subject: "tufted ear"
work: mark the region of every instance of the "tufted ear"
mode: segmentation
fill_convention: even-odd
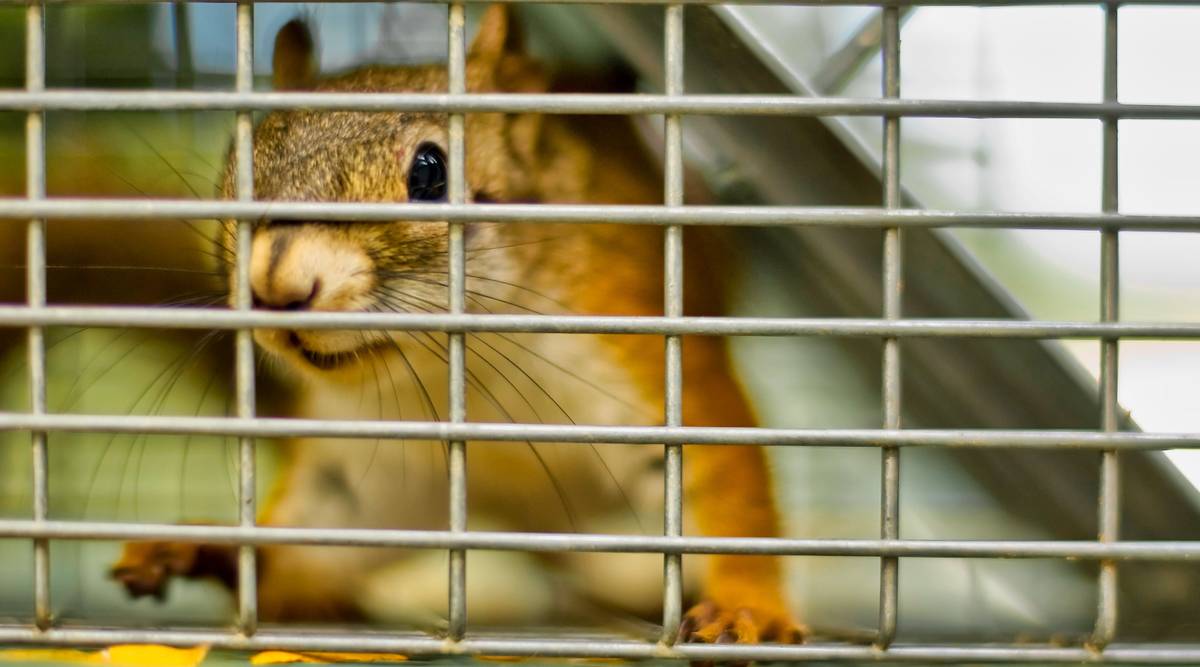
[[[507,54],[519,54],[523,47],[519,33],[513,25],[512,9],[505,3],[489,5],[482,16],[476,35],[469,49],[469,57],[480,63],[496,63]]]
[[[308,26],[302,19],[297,18],[290,21],[281,28],[275,38],[273,57],[273,85],[276,90],[301,90],[313,88],[318,76],[318,69],[315,52],[315,42]]]
[[[468,53],[468,88],[474,91],[495,91],[517,93],[546,93],[550,86],[550,79],[539,63],[525,54],[523,40],[512,10],[506,2],[490,5],[485,11]],[[533,165],[537,162],[544,118],[539,114],[516,114],[506,117],[508,146],[522,163]]]
[[[506,3],[490,5],[482,15],[479,26],[468,53],[469,78],[478,88],[498,90],[506,92],[532,93],[545,92],[549,86],[547,77],[539,64],[525,54],[522,36],[510,6]]]

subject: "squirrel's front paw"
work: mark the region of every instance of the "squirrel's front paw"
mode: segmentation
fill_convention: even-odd
[[[122,584],[132,598],[152,596],[161,601],[165,598],[167,586],[172,577],[198,578],[215,578],[232,591],[236,585],[236,547],[225,545],[208,545],[180,542],[148,541],[125,543],[120,560],[110,568],[110,576]]]
[[[771,610],[749,606],[724,607],[710,601],[705,601],[694,606],[685,614],[680,627],[680,641],[708,643],[757,643],[761,642],[784,643],[802,643],[807,630],[785,611]]]
[[[164,599],[168,581],[174,576],[185,576],[195,569],[199,546],[195,544],[164,542],[130,542],[125,544],[121,557],[110,569],[110,576],[122,584],[131,597],[153,596],[160,601]]]

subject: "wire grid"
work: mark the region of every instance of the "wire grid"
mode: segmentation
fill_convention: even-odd
[[[26,90],[0,93],[0,110],[27,111],[27,198],[0,202],[0,219],[28,220],[27,306],[0,306],[0,326],[28,328],[30,412],[0,414],[0,429],[31,432],[34,502],[32,520],[0,520],[0,537],[33,539],[35,616],[31,625],[0,625],[2,642],[81,644],[151,642],[257,648],[396,651],[429,654],[489,654],[636,658],[675,657],[710,660],[784,659],[933,661],[1200,662],[1200,645],[1112,645],[1117,622],[1116,564],[1124,560],[1200,560],[1200,542],[1119,541],[1118,451],[1200,447],[1200,435],[1118,432],[1117,359],[1119,338],[1200,338],[1200,324],[1118,322],[1119,230],[1200,230],[1200,216],[1126,216],[1118,213],[1117,130],[1121,118],[1200,118],[1200,106],[1120,104],[1117,100],[1117,4],[1106,6],[1104,98],[1099,104],[900,100],[900,2],[882,1],[883,98],[875,100],[773,96],[683,95],[683,6],[712,0],[680,0],[665,5],[665,95],[466,95],[464,3],[449,4],[449,95],[252,92],[252,2],[237,0],[237,79],[234,92],[45,91],[44,1],[26,5]],[[268,204],[253,202],[251,112],[295,107],[449,112],[449,200],[448,204],[269,204],[270,216],[319,220],[437,220],[449,222],[449,314],[252,313],[248,275],[251,225],[268,214]],[[1100,214],[1007,214],[903,209],[900,196],[900,119],[917,116],[1095,118],[1104,126],[1102,209]],[[851,336],[882,338],[884,416],[879,430],[748,429],[681,426],[681,334]],[[463,224],[477,221],[607,222],[663,225],[665,237],[664,317],[466,315]],[[871,227],[884,229],[884,311],[879,319],[703,318],[682,316],[682,226],[712,224]],[[1097,541],[924,541],[899,539],[899,451],[908,446],[1090,449],[1102,451]],[[883,208],[683,207],[682,116],[690,114],[879,115],[884,122]],[[660,113],[666,116],[664,206],[475,205],[465,203],[464,113],[479,111],[573,113]],[[749,445],[881,447],[882,508],[879,540],[682,537],[682,445],[733,442]],[[901,337],[1089,338],[1102,340],[1100,425],[1097,431],[901,430]],[[650,333],[666,337],[664,427],[611,427],[466,423],[464,335],[479,332]],[[1101,322],[904,319],[901,310],[903,228],[951,226],[1102,230]],[[658,443],[666,446],[664,535],[658,536],[468,532],[466,528],[465,444],[467,440]],[[449,332],[450,421],[446,422],[368,422],[255,418],[252,327],[363,328]],[[681,613],[681,556],[687,552],[881,557],[879,630],[874,645],[700,645],[676,643]],[[425,438],[450,442],[450,531],[279,528],[255,526],[255,437]],[[1086,647],[895,645],[898,570],[901,557],[1072,558],[1100,561],[1098,608],[1093,638]],[[236,202],[47,200],[43,112],[59,110],[235,109]],[[224,312],[46,306],[45,218],[163,219],[189,217],[238,219],[235,310]],[[158,525],[49,520],[46,435],[50,431],[226,435],[239,437],[239,522],[237,526]],[[665,573],[663,631],[659,640],[472,637],[467,632],[465,553],[470,549],[663,553]],[[236,329],[236,418],[47,414],[44,327],[62,325]],[[449,636],[257,630],[255,546],[279,543],[449,549]],[[50,539],[163,539],[240,545],[238,621],[236,631],[55,627],[50,610]],[[909,4],[986,6],[1033,3],[1024,0],[927,0]],[[787,1],[781,4],[859,4],[858,0]]]

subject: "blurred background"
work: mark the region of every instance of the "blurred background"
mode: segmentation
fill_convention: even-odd
[[[902,33],[902,96],[916,98],[1097,101],[1101,98],[1103,13],[1096,7],[928,8],[907,11]],[[902,122],[902,183],[913,203],[946,210],[1099,211],[1101,134],[1099,120],[907,119]],[[911,448],[902,457],[903,538],[1094,539],[1095,455],[993,458]],[[907,261],[906,313],[943,317],[1002,316],[1092,321],[1099,317],[1099,234],[1094,232],[952,230],[912,237],[914,253],[930,243],[948,263]],[[224,89],[232,87],[234,7],[161,3],[47,7],[49,87]],[[916,363],[905,366],[910,426],[1094,428],[1099,346],[1094,340],[929,347],[944,369]],[[51,437],[51,516],[130,521],[233,520],[234,445],[215,439],[56,434]],[[879,119],[834,118],[806,124],[792,119],[747,120],[737,127],[687,119],[689,164],[722,203],[878,204]],[[1087,563],[910,559],[901,566],[901,638],[1072,640],[1087,634],[1094,620],[1095,566]],[[49,113],[47,119],[49,195],[212,197],[232,127],[232,113]],[[760,81],[800,95],[879,96],[879,57],[869,40],[878,10],[861,7],[746,7],[689,8],[689,35],[717,30],[723,39],[689,42],[689,57],[752,62],[765,73],[689,70],[689,91],[724,91],[743,75],[754,93]],[[49,332],[51,411],[90,413],[225,414],[229,399],[229,343],[197,334],[63,329]],[[204,222],[50,222],[51,302],[201,305],[220,299]],[[877,428],[880,424],[878,341],[762,338],[732,341],[739,368],[766,426]],[[878,246],[878,234],[770,236],[747,230],[738,251],[736,314],[776,316],[878,315],[877,294],[854,300],[829,266],[878,290],[876,258],[852,249]],[[415,63],[445,58],[444,7],[428,5],[266,4],[255,7],[255,71],[266,85],[273,33],[287,20],[302,14],[316,24],[324,72],[368,62]],[[879,510],[879,452],[792,447],[772,454],[790,536],[877,538]],[[67,619],[212,623],[230,618],[230,604],[212,585],[176,583],[166,605],[128,601],[104,575],[118,545],[99,543],[53,544],[55,610]],[[551,6],[521,7],[533,51],[563,70],[633,72],[639,90],[656,90],[660,47],[616,26],[639,19],[636,9]],[[1198,103],[1200,75],[1194,66],[1200,9],[1125,7],[1120,10],[1120,98],[1122,102]],[[1200,121],[1121,121],[1119,155],[1121,212],[1196,214]],[[1193,321],[1200,317],[1200,238],[1187,234],[1121,233],[1121,317],[1126,320]],[[1121,342],[1120,400],[1140,429],[1164,432],[1199,432],[1200,342]],[[1128,483],[1140,485],[1123,518],[1130,539],[1185,539],[1200,530],[1200,459],[1192,453],[1133,460]],[[793,558],[790,567],[798,608],[814,625],[848,633],[874,627],[878,592],[877,559]],[[1122,568],[1126,601],[1142,614],[1123,614],[1124,638],[1195,637],[1195,571],[1147,565]],[[30,516],[28,437],[0,432],[0,517]],[[0,616],[29,616],[31,552],[27,541],[1,541]],[[23,332],[0,332],[0,410],[27,410]],[[0,112],[0,196],[23,196],[23,115]],[[23,86],[23,10],[0,7],[0,88]],[[24,224],[0,223],[0,301],[23,299]],[[737,155],[721,140],[743,130],[813,137],[802,151]],[[843,166],[832,189],[811,175],[823,159]],[[767,164],[795,190],[781,195],[756,168]],[[273,460],[270,446],[260,448],[265,492]],[[951,397],[950,372],[966,394]],[[938,283],[948,300],[925,298]],[[971,289],[995,301],[985,308]]]

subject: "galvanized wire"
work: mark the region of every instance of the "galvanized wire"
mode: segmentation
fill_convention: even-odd
[[[47,299],[46,278],[46,222],[44,218],[34,217],[28,221],[26,236],[26,293],[28,307],[44,307]],[[46,156],[44,114],[32,109],[26,116],[26,197],[30,200],[43,199],[46,194]],[[33,94],[43,90],[45,85],[45,40],[44,7],[37,2],[29,3],[25,13],[26,58],[25,89]],[[47,410],[46,348],[43,327],[31,325],[27,332],[27,354],[31,414],[45,414]],[[43,521],[48,517],[49,479],[47,436],[46,432],[34,430],[30,433],[32,464],[33,516],[35,521]],[[50,626],[52,612],[50,600],[50,558],[48,541],[38,538],[34,543],[34,606],[35,626],[42,630]]]
[[[655,114],[805,116],[897,116],[901,117],[1086,119],[1115,118],[1173,120],[1200,120],[1200,105],[1174,104],[1125,104],[1117,102],[1059,102],[995,100],[952,100],[816,97],[776,95],[648,94],[600,94],[578,93],[531,94],[491,93],[451,94],[396,92],[145,91],[74,89],[59,89],[44,91],[0,91],[0,110],[132,111],[137,110],[269,110],[301,109],[449,113],[453,112],[474,113],[487,112],[573,114]]]
[[[807,6],[860,6],[867,4],[874,6],[957,6],[992,7],[1043,5],[1098,5],[1097,0],[876,0],[869,2],[862,0],[683,0],[677,3],[670,0],[607,0],[604,4],[621,5],[662,5],[666,4],[707,5],[732,4]],[[595,4],[598,0],[466,0],[466,4]],[[1120,4],[1128,6],[1194,6],[1198,0],[1121,0]],[[48,0],[47,4],[148,4],[156,0]],[[187,0],[199,4],[233,4],[239,0]],[[361,0],[317,0],[317,4],[335,4],[359,2]],[[0,0],[0,5],[23,5],[26,0]],[[264,4],[289,2],[293,0],[255,0]],[[445,4],[445,0],[411,0],[415,2]]]
[[[1067,339],[1123,338],[1144,339],[1200,339],[1200,323],[1170,322],[1074,322],[1070,321],[986,319],[914,319],[711,317],[684,316],[680,317],[490,314],[323,312],[241,312],[222,309],[54,306],[34,308],[0,305],[0,327],[55,326],[132,327],[172,329],[234,329],[246,327],[324,329],[526,333],[595,333],[668,335],[759,336],[824,336],[859,337]]]
[[[704,554],[855,557],[1061,559],[1174,562],[1200,560],[1200,541],[1121,541],[1115,542],[1044,540],[901,540],[720,537],[511,532],[320,528],[157,524],[86,521],[43,521],[0,519],[0,537],[84,540],[161,540],[213,544],[346,546],[418,549],[454,549],[553,552]]]
[[[664,9],[664,54],[665,92],[669,98],[684,94],[684,6],[674,3]],[[679,225],[670,225],[664,231],[664,306],[666,319],[677,319],[683,316],[684,262],[683,228]],[[664,454],[664,535],[677,537],[683,533],[683,449],[681,444],[666,444]],[[664,161],[664,202],[666,207],[683,207],[683,140],[682,117],[676,113],[665,116]],[[667,427],[681,427],[683,411],[682,338],[674,334],[665,336],[664,422]],[[683,586],[682,579],[682,557],[677,554],[665,554],[664,561],[663,626],[661,640],[666,645],[676,642],[682,615]]]
[[[314,437],[360,439],[472,440],[606,444],[729,444],[771,446],[902,447],[915,446],[955,448],[1137,450],[1200,449],[1200,433],[1108,433],[1092,431],[923,429],[919,430],[853,429],[788,429],[784,428],[561,425],[469,422],[385,421],[212,417],[0,413],[0,430],[38,430],[65,432],[225,435],[239,437]]]
[[[450,530],[460,534],[467,529],[467,455],[465,439],[458,438],[449,440],[448,449]],[[447,349],[448,363],[449,418],[451,423],[460,424],[466,421],[466,356],[465,333],[450,332]],[[448,582],[449,638],[460,641],[466,633],[467,622],[466,595],[466,551],[458,549],[449,551],[449,578]],[[448,81],[450,94],[465,94],[466,88],[465,6],[460,3],[450,4],[448,16]],[[450,314],[463,314],[466,306],[465,247],[463,223],[450,223],[448,230],[448,301]],[[448,193],[450,204],[462,204],[466,199],[466,184],[465,117],[456,112],[450,116],[448,129],[449,151]]]
[[[894,320],[902,317],[903,273],[901,230],[897,227],[887,227],[883,235],[882,299],[884,320]],[[900,451],[894,446],[885,446],[881,453],[881,496],[880,537],[886,540],[899,539]],[[882,379],[883,425],[886,430],[901,429],[901,357],[898,337],[883,338]],[[878,637],[875,644],[883,649],[895,640],[898,618],[899,562],[894,556],[881,559]],[[902,206],[902,194],[900,182],[900,117],[888,116],[883,118],[882,174],[884,207],[893,210]],[[900,24],[899,9],[889,6],[883,10],[882,25],[882,93],[885,98],[898,98],[900,94]]]
[[[1115,645],[1100,653],[1087,648],[1016,645],[896,645],[883,652],[872,646],[818,643],[798,645],[677,644],[671,647],[619,636],[553,639],[522,637],[472,638],[450,644],[440,637],[416,634],[285,630],[265,630],[249,638],[222,630],[57,628],[41,633],[27,628],[0,626],[0,643],[46,643],[87,646],[135,643],[156,643],[181,646],[201,645],[242,650],[273,649],[404,653],[418,655],[522,656],[543,658],[578,657],[634,659],[675,658],[697,661],[870,661],[958,663],[999,662],[1141,664],[1194,664],[1200,660],[1200,645]]]
[[[1114,213],[994,212],[856,207],[788,206],[699,206],[673,207],[642,205],[496,204],[256,202],[187,200],[58,198],[34,201],[19,199],[0,200],[0,219],[27,219],[31,218],[76,219],[168,220],[183,218],[299,219],[348,223],[362,221],[453,222],[603,223],[616,224],[829,227],[866,228],[938,228],[943,227],[1045,229],[1123,229],[1133,231],[1200,232],[1200,215],[1134,215]]]
[[[996,6],[1041,4],[1040,0],[883,0],[883,97],[878,99],[687,95],[683,91],[684,7],[729,0],[620,0],[616,3],[665,4],[664,94],[466,94],[465,4],[494,0],[462,0],[449,5],[448,93],[254,92],[251,1],[237,1],[237,73],[234,91],[145,91],[45,90],[44,3],[0,0],[0,5],[26,6],[26,84],[24,90],[0,91],[0,110],[26,112],[26,198],[0,199],[0,218],[28,221],[26,306],[0,306],[0,326],[28,329],[31,404],[27,413],[0,412],[0,431],[30,431],[33,450],[33,517],[0,521],[0,538],[32,539],[34,546],[34,625],[0,625],[0,642],[78,644],[141,642],[232,647],[394,651],[423,654],[564,656],[724,660],[819,660],[1117,662],[1162,663],[1200,662],[1200,645],[1118,645],[1116,563],[1130,561],[1200,561],[1200,541],[1120,541],[1118,452],[1200,448],[1200,433],[1152,434],[1119,432],[1118,347],[1121,338],[1200,340],[1200,324],[1119,322],[1119,231],[1200,231],[1200,216],[1122,215],[1117,202],[1117,127],[1120,119],[1200,120],[1200,105],[1121,104],[1117,95],[1117,4],[1106,5],[1104,98],[1096,103],[900,99],[900,12],[910,5]],[[1102,211],[1094,214],[942,211],[903,209],[900,185],[900,124],[907,117],[1099,119],[1104,130]],[[883,429],[865,430],[684,427],[681,337],[685,335],[836,336],[880,338],[883,346]],[[664,226],[664,314],[661,318],[465,314],[465,225],[476,222],[535,222],[645,224]],[[881,536],[879,540],[683,537],[682,445],[731,443],[753,446],[880,447],[882,456]],[[1097,541],[903,540],[899,531],[899,459],[903,447],[1096,450],[1102,459]],[[683,315],[683,228],[687,225],[770,225],[877,228],[884,232],[882,314],[879,319],[687,317]],[[1101,340],[1101,413],[1098,431],[902,429],[900,340],[912,338],[1084,338]],[[685,115],[879,116],[884,124],[882,208],[683,206],[682,122]],[[466,335],[477,332],[617,333],[662,335],[666,341],[663,427],[469,423],[466,412]],[[480,205],[466,203],[465,113],[664,114],[664,206]],[[1098,322],[904,319],[902,230],[935,227],[1101,230],[1101,310]],[[446,204],[254,202],[251,112],[292,108],[449,113],[449,196]],[[254,222],[275,219],[448,223],[448,314],[251,312],[249,257]],[[467,532],[466,443],[470,441],[662,444],[666,455],[664,532],[662,536]],[[879,633],[874,645],[737,646],[676,644],[682,606],[682,555],[717,553],[881,558]],[[449,420],[445,422],[272,419],[256,417],[252,327],[436,331],[448,333]],[[443,532],[256,526],[254,441],[262,436],[448,441],[450,525]],[[1068,558],[1099,562],[1096,628],[1087,647],[908,645],[895,643],[898,615],[898,559],[903,558]],[[239,438],[239,510],[237,526],[191,526],[52,520],[48,517],[47,432],[226,435]],[[202,110],[236,111],[235,145],[236,201],[47,199],[43,115],[48,110]],[[664,554],[663,630],[657,642],[615,638],[596,639],[467,636],[466,551],[473,549]],[[45,219],[148,219],[217,218],[237,221],[235,309],[221,310],[46,306]],[[44,328],[63,325],[236,330],[236,418],[47,414]],[[424,635],[258,630],[255,547],[272,544],[363,546],[448,550],[449,641]],[[53,628],[50,599],[49,540],[86,540],[166,540],[239,545],[238,630]],[[733,0],[733,4],[852,5],[860,0]],[[1200,3],[1128,0],[1123,5]],[[1066,0],[1055,4],[1096,4],[1087,0]]]
[[[252,330],[244,328],[235,331],[235,396],[237,417],[244,419],[254,419],[256,409],[255,401],[256,387]],[[238,552],[238,630],[249,637],[257,630],[258,620],[257,585],[257,561],[255,549],[244,545]],[[256,484],[257,477],[255,440],[252,436],[244,435],[238,439],[238,520],[242,527],[254,526],[257,517]],[[241,203],[254,200],[252,119],[250,111],[239,111],[236,117],[234,144],[236,165],[236,197]],[[236,90],[245,94],[253,88],[253,4],[249,0],[238,3],[236,13]],[[247,313],[252,307],[252,296],[250,262],[254,220],[242,218],[237,221],[235,245],[235,304],[238,311]]]
[[[1109,450],[1102,453],[1097,514],[1099,540],[1103,542],[1118,540],[1120,496],[1118,452]],[[1097,601],[1097,618],[1091,641],[1094,646],[1102,648],[1113,642],[1117,632],[1118,610],[1117,568],[1113,561],[1105,561],[1100,564]],[[1114,337],[1101,340],[1100,379],[1100,428],[1107,432],[1116,432],[1119,428],[1118,382],[1119,342]],[[1111,322],[1119,320],[1119,230],[1107,229],[1101,232],[1101,270],[1100,321]],[[1103,138],[1101,208],[1106,214],[1119,211],[1118,122],[1116,118],[1106,118],[1102,124]],[[1104,101],[1116,103],[1118,95],[1118,6],[1107,7],[1105,18]]]

